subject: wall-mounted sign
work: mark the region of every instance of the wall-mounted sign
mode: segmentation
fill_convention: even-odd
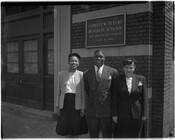
[[[121,15],[117,15],[111,16],[98,18],[92,19],[87,20],[86,23],[86,46],[87,48],[96,47],[115,46],[118,46],[125,45],[125,23],[126,25],[125,21],[126,19],[125,14],[119,14]]]

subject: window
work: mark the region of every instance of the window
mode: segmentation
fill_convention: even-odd
[[[18,42],[9,42],[11,43],[7,43],[7,72],[10,73],[18,73],[19,71],[18,55],[18,48],[19,50],[18,46]]]
[[[20,6],[5,6],[5,16],[11,15],[15,14],[20,13]]]
[[[42,9],[47,9],[52,8],[52,10],[54,6],[52,5],[46,5],[42,7],[44,8]]]
[[[22,6],[21,9],[22,12],[28,11],[32,10],[37,9],[40,7],[38,6]]]
[[[38,41],[36,40],[27,40],[29,41],[24,41],[24,73],[27,74],[38,74],[38,51],[37,53],[38,49]]]
[[[5,8],[5,16],[8,16],[21,13],[24,12],[33,10],[38,9],[39,9],[39,6],[31,6],[33,5],[25,6],[13,6],[9,5],[11,6],[4,6]]]
[[[52,38],[48,38],[47,43],[47,73],[50,74],[54,74],[54,39]]]

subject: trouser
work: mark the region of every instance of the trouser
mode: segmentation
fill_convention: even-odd
[[[88,125],[90,136],[90,138],[98,138],[99,136],[99,130],[101,130],[103,138],[111,138],[112,136],[112,118],[110,117],[105,117],[101,118],[95,117],[88,117]]]
[[[115,134],[116,132],[115,137],[120,138],[137,138],[138,136],[138,134],[141,122],[141,119],[137,119],[135,120],[131,118],[129,119],[122,119],[118,118],[118,123],[117,121],[116,127]]]

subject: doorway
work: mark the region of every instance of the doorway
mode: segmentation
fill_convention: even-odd
[[[42,61],[42,58],[40,58],[38,52],[39,52],[41,47],[40,44],[39,36],[35,35],[35,36],[28,37],[24,37],[6,40],[4,46],[5,54],[5,81],[6,83],[4,97],[5,101],[8,102],[34,108],[41,109],[43,108],[42,94],[40,91],[40,87],[42,87],[40,80],[41,76],[39,72],[40,72],[40,68],[42,68],[43,67],[39,65],[39,61]]]

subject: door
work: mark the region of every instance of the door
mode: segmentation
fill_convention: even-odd
[[[44,106],[46,110],[48,110],[53,111],[54,109],[54,41],[53,34],[47,34],[49,35],[45,35],[44,40],[44,45],[45,43],[44,50],[44,96],[45,94],[44,99]]]
[[[41,81],[40,83],[40,77],[42,80],[42,75],[39,74],[40,69],[43,67],[39,65],[39,60],[42,61],[42,58],[39,57],[38,52],[39,52],[41,47],[40,48],[39,36],[31,36],[33,37],[29,37],[17,38],[16,40],[8,41],[4,44],[6,44],[6,74],[6,84],[5,101],[30,107],[40,109],[44,108],[43,107],[43,94],[41,93],[42,83]]]
[[[21,75],[20,64],[20,56],[19,58],[20,50],[20,44],[19,40],[15,40],[11,41],[7,41],[4,46],[5,53],[5,57],[6,56],[4,60],[5,60],[4,69],[5,73],[5,87],[4,100],[8,102],[10,102],[16,104],[20,104],[20,79]]]

